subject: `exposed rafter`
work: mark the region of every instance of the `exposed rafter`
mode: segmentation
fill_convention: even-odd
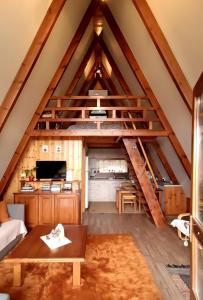
[[[193,102],[192,90],[187,80],[170,47],[162,31],[151,10],[146,0],[132,0],[151,37],[155,45],[165,64],[169,72],[170,73],[175,84],[182,96],[184,101],[188,108],[190,112],[192,112]]]
[[[191,177],[191,164],[186,155],[181,145],[172,128],[160,106],[155,96],[144,75],[134,56],[134,55],[129,46],[125,38],[115,20],[108,6],[105,2],[100,2],[101,9],[120,47],[130,66],[133,72],[147,96],[150,100],[153,106],[157,108],[157,113],[161,121],[164,126],[169,132],[169,138],[182,164],[189,178]]]
[[[4,99],[0,108],[0,133],[13,107],[29,77],[30,74],[42,50],[57,19],[66,1],[67,0],[53,0],[41,25],[22,63],[20,68],[17,73],[15,78],[10,87]]]

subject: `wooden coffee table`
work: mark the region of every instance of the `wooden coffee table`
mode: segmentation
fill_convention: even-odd
[[[39,225],[34,228],[4,260],[5,263],[13,263],[13,286],[20,286],[22,282],[23,278],[22,273],[23,263],[73,263],[73,286],[80,286],[80,279],[81,275],[80,270],[80,265],[85,259],[86,242],[87,234],[87,226],[79,225],[64,225],[65,236],[70,239],[72,243],[63,246],[56,249],[52,250],[40,239],[40,236],[47,235],[55,227],[52,225]]]

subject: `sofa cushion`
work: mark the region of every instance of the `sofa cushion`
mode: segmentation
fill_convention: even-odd
[[[10,218],[8,213],[7,206],[5,201],[0,201],[0,224],[5,222],[9,220]]]

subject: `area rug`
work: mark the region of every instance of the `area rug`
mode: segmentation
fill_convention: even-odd
[[[49,264],[25,264],[24,284],[20,287],[12,287],[12,266],[1,262],[0,265],[0,292],[6,292],[10,294],[11,299],[20,300],[31,300],[38,299],[43,300],[47,299],[52,300],[60,299],[83,300],[101,300],[105,299],[112,300],[116,299],[123,300],[158,300],[162,299],[160,293],[153,280],[142,255],[135,245],[133,238],[129,235],[93,235],[88,236],[86,252],[86,260],[82,267],[81,276],[82,276],[80,288],[72,288],[72,268],[70,264],[55,263]]]
[[[189,300],[190,298],[190,266],[181,264],[182,265],[170,264],[169,264],[165,266],[167,270],[171,275],[171,277],[176,286],[184,297],[184,299]]]

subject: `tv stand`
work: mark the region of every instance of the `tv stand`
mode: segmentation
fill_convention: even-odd
[[[33,192],[22,192],[14,193],[14,203],[21,203],[25,204],[25,222],[28,227],[33,227],[37,225],[52,225],[60,223],[65,224],[81,224],[80,211],[80,194],[69,191],[55,192],[37,190]]]

